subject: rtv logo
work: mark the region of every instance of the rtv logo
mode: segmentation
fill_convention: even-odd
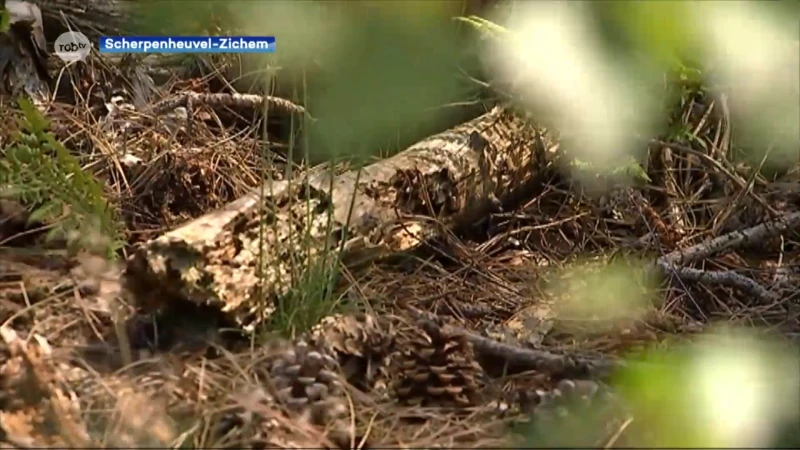
[[[83,34],[79,32],[66,32],[59,36],[54,43],[55,54],[65,62],[83,61],[89,54],[91,50],[91,45],[87,37]]]

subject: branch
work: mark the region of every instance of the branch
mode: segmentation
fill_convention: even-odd
[[[744,230],[736,230],[708,241],[683,249],[676,250],[659,258],[659,264],[678,265],[692,264],[710,256],[726,253],[740,247],[762,243],[767,240],[788,231],[796,231],[800,226],[800,213],[792,213]]]
[[[754,297],[759,304],[769,304],[779,300],[778,295],[769,291],[755,281],[742,275],[732,271],[708,271],[685,267],[678,267],[671,270],[668,266],[663,267],[659,266],[664,273],[672,273],[680,279],[684,281],[699,282],[707,282],[723,286],[736,288],[741,291]]]
[[[267,105],[272,110],[294,114],[303,115],[307,114],[306,109],[287,100],[276,97],[251,94],[231,93],[204,93],[186,92],[160,102],[153,106],[153,113],[158,114],[166,112],[180,106],[187,107],[198,103],[213,107],[224,106],[242,108],[260,109]]]
[[[657,259],[655,266],[664,276],[675,275],[681,280],[697,282],[708,281],[725,286],[734,287],[753,296],[762,304],[768,304],[779,300],[778,294],[771,292],[753,280],[732,271],[706,271],[682,266],[694,263],[711,256],[727,253],[741,247],[764,243],[768,239],[789,231],[793,232],[800,228],[800,213],[792,213],[744,230],[737,230],[685,249],[678,249]]]
[[[532,370],[550,375],[556,378],[580,379],[593,378],[607,379],[616,370],[630,364],[622,361],[603,358],[591,358],[569,355],[561,355],[542,350],[529,349],[503,343],[474,334],[463,328],[450,325],[441,326],[436,322],[437,316],[406,304],[402,303],[400,307],[416,320],[421,322],[424,328],[441,330],[442,333],[453,336],[461,336],[471,343],[476,353],[483,358],[503,361],[504,365],[512,367],[514,372],[520,372]]]

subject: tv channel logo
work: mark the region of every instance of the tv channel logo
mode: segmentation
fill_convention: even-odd
[[[71,31],[61,34],[56,40],[54,46],[55,54],[61,59],[66,62],[84,61],[91,51],[91,44],[89,40],[83,33]]]

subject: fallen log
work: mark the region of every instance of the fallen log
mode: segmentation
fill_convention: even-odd
[[[533,123],[510,108],[498,107],[478,118],[418,142],[399,154],[363,168],[335,176],[326,171],[312,173],[298,180],[275,181],[217,211],[201,217],[140,246],[129,259],[125,276],[126,284],[141,306],[157,307],[176,298],[219,308],[245,328],[263,323],[275,309],[275,300],[281,298],[300,277],[303,269],[338,263],[336,250],[341,249],[341,261],[351,266],[385,256],[415,249],[442,230],[453,230],[481,219],[491,210],[516,201],[528,193],[546,167],[555,161],[558,147],[556,134]]]
[[[0,33],[0,95],[9,94],[14,97],[24,94],[33,99],[34,103],[41,103],[48,97],[49,91],[47,83],[51,80],[47,72],[46,45],[42,29],[41,13],[37,7],[25,1],[6,0],[2,5],[8,15],[9,27]]]
[[[29,0],[40,8],[42,16],[45,36],[49,42],[54,42],[59,35],[70,30],[79,31],[86,35],[92,43],[96,43],[100,36],[107,35],[112,36],[130,34],[134,28],[135,20],[134,8],[135,2],[128,0]]]
[[[71,30],[83,32],[93,42],[98,42],[100,35],[116,35],[130,33],[139,16],[130,0],[6,0],[1,3],[9,12],[10,29],[0,33],[0,80],[4,87],[0,89],[0,93],[9,94],[15,98],[21,95],[29,97],[37,104],[45,103],[51,96],[52,79],[48,69],[48,42],[52,43],[63,33]]]

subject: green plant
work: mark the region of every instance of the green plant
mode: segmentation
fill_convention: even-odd
[[[48,130],[50,122],[27,100],[23,99],[18,102],[24,117],[17,118],[20,131],[16,133],[12,142],[2,150],[4,157],[0,162],[0,197],[14,199],[32,208],[28,222],[44,222],[52,225],[46,235],[46,240],[65,239],[72,248],[89,246],[86,238],[98,235],[109,239],[103,250],[113,259],[121,244],[119,224],[113,210],[106,205],[102,185],[90,174],[83,171],[78,161]]]
[[[341,301],[334,293],[334,286],[339,274],[340,258],[346,238],[346,230],[339,246],[333,249],[324,244],[320,252],[314,251],[317,246],[317,236],[312,236],[313,225],[311,221],[313,217],[309,184],[304,183],[305,195],[306,222],[301,233],[291,234],[288,245],[297,250],[288,261],[291,283],[287,291],[276,303],[276,309],[271,317],[270,330],[291,337],[310,329],[324,317],[333,313]],[[330,237],[334,231],[332,204],[328,206],[325,234],[321,239],[325,242],[336,242]],[[295,148],[295,121],[292,117],[287,161],[293,161]],[[304,133],[304,161],[311,161],[308,133]],[[292,184],[295,178],[292,172],[292,167],[289,163],[286,168],[285,178]],[[272,164],[272,153],[268,151],[263,159],[268,164]],[[304,96],[308,92],[304,76],[302,90]],[[333,191],[333,178],[331,177],[328,189]],[[304,98],[303,103],[308,105],[308,99]],[[265,124],[268,111],[265,110]],[[303,180],[302,174],[298,179]],[[277,234],[277,229],[272,231]]]

